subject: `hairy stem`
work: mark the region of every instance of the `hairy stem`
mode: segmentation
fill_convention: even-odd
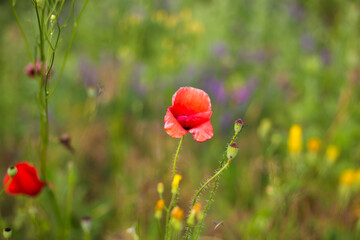
[[[173,171],[172,178],[174,178],[176,170],[176,166],[177,160],[179,153],[183,140],[184,136],[182,138],[181,136],[180,142],[179,142],[177,150],[174,158],[173,167]]]

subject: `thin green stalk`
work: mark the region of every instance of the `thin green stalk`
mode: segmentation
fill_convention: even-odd
[[[40,16],[36,0],[34,3],[37,19],[39,29],[40,39],[40,51],[41,65],[39,85],[39,99],[41,111],[40,110],[41,139],[40,162],[40,170],[43,180],[46,180],[46,163],[48,140],[49,131],[48,120],[48,107],[47,98],[44,99],[44,75],[43,77],[45,59],[44,44],[44,33],[43,29],[44,23],[44,15],[45,5],[42,12],[42,16]]]
[[[13,13],[19,28],[23,38],[25,42],[26,48],[31,62],[35,61],[32,55],[30,48],[30,46],[27,39],[24,31],[20,21],[18,17],[15,9],[15,5],[13,0],[9,0],[9,2],[11,6]]]
[[[174,178],[176,170],[176,164],[179,153],[184,137],[185,136],[182,136],[178,145],[178,147],[174,158],[173,167],[173,171],[172,178]]]
[[[176,197],[177,193],[173,193],[171,199],[168,209],[165,220],[166,221],[165,234],[165,240],[167,240],[169,236],[170,225],[169,221],[170,217],[170,213]]]
[[[200,223],[198,228],[197,231],[195,239],[198,239],[200,233],[202,228],[203,222],[204,220],[209,207],[210,207],[210,203],[211,203],[216,191],[218,185],[219,179],[220,178],[216,178],[215,185],[214,183],[214,188],[212,190],[206,206],[203,213],[203,216]]]
[[[50,92],[49,97],[51,97],[53,93],[54,93],[61,78],[68,58],[71,47],[75,38],[76,33],[81,19],[85,9],[88,3],[88,0],[85,0],[85,2],[81,11],[77,19],[74,24],[74,28],[71,36],[70,41],[67,48],[64,59],[57,77],[55,81],[54,82],[54,86]]]
[[[217,177],[214,175],[216,177],[214,186],[212,190],[211,194],[206,207],[206,211],[209,205],[213,198],[218,185],[219,179],[219,177]],[[204,188],[205,187],[201,187],[194,197],[190,211],[192,210],[195,205],[197,201],[197,199],[200,193]],[[217,172],[222,171],[221,169],[224,169],[224,164],[227,159],[227,151],[225,151],[223,155],[223,157],[220,163],[220,170]],[[192,234],[191,232],[193,228],[193,227],[188,226],[186,227],[185,238],[187,240],[189,240]],[[237,137],[239,133],[236,133],[236,131],[228,145],[230,145],[234,142]],[[204,215],[203,220],[205,216],[205,214],[207,212],[204,212]],[[229,162],[229,160],[228,159],[227,166]],[[200,230],[201,228],[201,224],[199,228]]]
[[[88,231],[84,233],[84,240],[90,240],[91,239],[90,235],[91,237],[90,232],[91,231]]]
[[[10,184],[13,178],[11,176],[6,186],[3,186],[5,187],[1,190],[0,195],[0,197]]]
[[[209,179],[202,185],[195,195],[195,197],[194,197],[191,209],[193,208],[196,203],[197,199],[204,188],[211,182],[216,178],[227,168],[231,161],[230,158],[225,165],[218,171]]]
[[[40,38],[40,43],[39,47],[40,51],[41,66],[39,84],[39,91],[40,113],[41,139],[40,162],[40,170],[42,178],[45,182],[46,178],[46,172],[47,152],[49,137],[48,107],[47,86],[47,79],[45,79],[45,85],[44,82],[44,70],[46,60],[45,57],[45,34],[44,30],[45,22],[45,18],[46,0],[40,16],[39,12],[39,8],[36,1],[33,1],[36,13],[39,30]],[[53,192],[51,188],[48,188],[48,191],[46,191],[50,200],[50,203],[53,209],[54,214],[55,214],[58,226],[62,228],[63,224],[59,207],[57,201]],[[49,73],[47,71],[46,78],[48,77]]]
[[[70,239],[70,232],[71,228],[70,226],[71,220],[71,216],[73,201],[73,196],[75,184],[75,173],[73,164],[71,161],[68,166],[68,191],[66,208],[65,221],[64,229],[65,231],[64,235],[64,239]]]
[[[170,227],[169,221],[170,217],[170,212],[174,205],[176,204],[178,196],[178,190],[174,193],[172,193],[172,195],[170,203],[168,208],[167,209],[166,220],[165,218],[166,224],[165,239],[168,239]],[[179,155],[180,150],[184,137],[185,136],[182,136],[178,145],[174,159],[172,179],[174,179],[175,174],[176,170],[176,165],[177,159]]]

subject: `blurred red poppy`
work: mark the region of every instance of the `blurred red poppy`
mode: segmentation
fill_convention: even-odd
[[[18,170],[16,175],[14,176],[9,185],[10,177],[7,173],[5,176],[3,182],[4,187],[6,187],[5,191],[11,195],[22,194],[31,196],[35,196],[41,192],[42,188],[47,184],[39,179],[37,171],[35,167],[26,162],[20,162],[14,165]]]
[[[211,102],[209,96],[202,90],[190,87],[182,87],[172,96],[172,105],[168,109],[164,119],[165,124],[164,129],[172,138],[179,138],[183,136],[188,132],[192,133],[194,140],[199,142],[203,142],[213,137],[213,130],[210,118],[212,113],[211,108]]]

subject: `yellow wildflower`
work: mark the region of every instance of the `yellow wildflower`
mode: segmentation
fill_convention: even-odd
[[[301,152],[302,148],[302,128],[300,125],[294,124],[296,125],[292,125],[289,131],[289,135],[287,144],[288,148],[288,151],[293,154],[298,154]]]
[[[307,142],[307,148],[309,152],[315,153],[319,152],[319,151],[321,147],[322,143],[320,139],[316,137],[314,137],[310,138]]]
[[[160,199],[161,200],[158,200],[155,206],[155,218],[160,220],[162,216],[162,211],[164,207],[164,200]]]
[[[157,201],[155,208],[156,211],[160,211],[163,210],[164,204],[164,200],[161,199]]]
[[[182,176],[178,174],[175,174],[175,175],[172,182],[172,192],[173,194],[177,192],[179,184],[180,180],[181,182]]]
[[[196,203],[194,207],[193,206],[193,210],[195,214],[199,212],[201,208],[201,204],[200,203]]]
[[[180,208],[181,207],[175,206],[171,212],[171,217],[178,220],[182,220],[184,215],[184,211]]]
[[[334,145],[329,145],[326,150],[326,157],[329,162],[330,163],[334,163],[338,158],[340,154],[340,151],[338,147]]]
[[[360,184],[360,169],[356,169],[354,173],[354,181],[358,184]]]
[[[343,185],[349,186],[353,184],[354,183],[356,179],[355,170],[353,169],[347,169],[343,171],[340,176],[340,183]]]
[[[201,35],[204,31],[204,26],[202,22],[196,21],[192,21],[190,22],[185,25],[185,30],[187,33],[197,35]]]

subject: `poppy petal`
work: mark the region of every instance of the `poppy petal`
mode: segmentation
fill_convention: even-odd
[[[175,116],[178,115],[182,114],[189,115],[201,112],[204,112],[211,111],[211,102],[209,97],[207,93],[206,93],[202,90],[190,87],[182,87],[173,95],[172,100],[173,107],[173,111],[172,111]]]
[[[165,130],[168,134],[169,135],[174,138],[179,138],[185,135],[188,131],[184,129],[173,115],[169,107],[168,109],[164,119],[164,124],[165,122],[164,128]]]
[[[212,138],[213,136],[213,130],[212,125],[210,120],[208,121],[189,130],[189,131],[193,136],[194,140],[199,142],[203,142]]]
[[[17,174],[14,176],[9,185],[10,178],[8,174],[5,175],[3,182],[4,186],[8,186],[6,188],[6,192],[9,194],[23,194],[31,196],[36,196],[42,189],[44,185],[47,185],[45,183],[40,180],[35,167],[25,162],[23,162],[15,165],[18,170]]]

